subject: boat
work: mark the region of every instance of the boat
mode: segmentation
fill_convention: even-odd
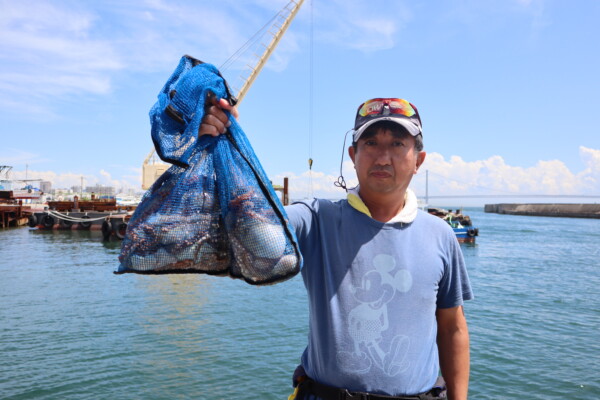
[[[0,179],[0,192],[4,200],[19,200],[23,203],[39,203],[45,201],[44,194],[40,189],[32,186],[29,182],[38,180],[22,180]],[[0,172],[2,167],[5,167],[0,165]]]
[[[125,236],[128,222],[137,206],[133,205],[120,205],[115,198],[97,199],[93,196],[91,200],[80,201],[76,195],[72,201],[48,201],[47,206],[43,211],[36,212],[29,216],[28,223],[29,227],[41,230],[101,230],[104,240],[108,240],[113,237],[122,240]]]
[[[2,228],[22,226],[26,224],[30,215],[34,212],[43,208],[43,203],[45,199],[44,195],[39,189],[35,188],[23,181],[19,181],[3,179],[0,182],[0,227]]]
[[[117,195],[116,198],[117,205],[122,206],[137,206],[141,201],[141,197],[139,196],[127,195]]]
[[[16,227],[26,225],[29,216],[35,211],[33,204],[24,204],[24,200],[28,201],[12,191],[8,191],[0,190],[0,228]]]
[[[453,211],[435,207],[428,207],[426,212],[439,217],[446,221],[453,230],[459,243],[475,243],[476,238],[479,234],[479,229],[473,226],[472,222],[469,216],[464,214],[459,209],[454,212]]]

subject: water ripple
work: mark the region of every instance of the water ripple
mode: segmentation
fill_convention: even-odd
[[[98,232],[38,232],[24,228],[0,231],[0,349],[0,397],[7,399],[94,399],[123,398],[167,399],[227,399],[244,398],[283,399],[290,393],[290,377],[306,344],[307,305],[302,282],[299,277],[278,285],[257,288],[233,279],[196,275],[168,276],[113,275],[120,243],[103,243]],[[472,369],[470,399],[592,399],[600,389],[600,350],[597,331],[600,326],[599,221],[495,215],[475,210],[468,212],[481,230],[477,245],[463,247],[476,298],[466,305],[472,344]]]

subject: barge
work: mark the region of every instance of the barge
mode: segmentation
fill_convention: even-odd
[[[31,214],[28,219],[28,226],[42,230],[96,230],[101,231],[105,240],[115,237],[122,240],[125,236],[128,222],[135,209],[135,205],[118,205],[116,199],[94,199],[87,201],[79,201],[76,195],[73,201],[49,201],[45,210]]]

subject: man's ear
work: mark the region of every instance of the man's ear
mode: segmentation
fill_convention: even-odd
[[[348,154],[354,164],[355,161],[355,148],[354,146],[350,146],[348,149]]]
[[[426,156],[426,152],[424,151],[420,151],[417,156],[417,159],[415,167],[414,174],[416,174],[417,173],[419,168],[423,163],[425,160]]]

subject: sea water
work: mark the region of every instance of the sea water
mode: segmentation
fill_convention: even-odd
[[[300,276],[274,286],[256,287],[229,278],[200,275],[167,275],[163,276],[115,275],[120,242],[103,242],[99,232],[53,232],[14,228],[0,231],[0,399],[285,399],[291,390],[291,375],[307,342],[307,301]],[[476,298],[465,305],[471,339],[471,364],[470,399],[588,399],[600,396],[600,220],[513,216],[482,213],[481,209],[466,210],[480,231],[476,244],[462,246]]]

